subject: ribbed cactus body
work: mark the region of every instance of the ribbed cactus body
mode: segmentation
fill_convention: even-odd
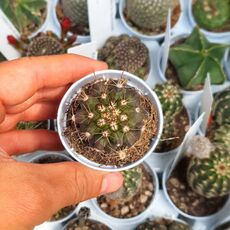
[[[0,7],[2,10],[6,15],[12,22],[17,29],[21,32],[23,32],[25,28],[32,24],[36,27],[37,26],[38,26],[42,23],[41,18],[41,10],[45,10],[47,6],[47,2],[44,0],[29,1],[27,0],[10,0],[12,1],[6,0],[1,0],[0,3]]]
[[[215,94],[214,99],[212,111],[212,114],[215,121],[218,125],[229,124],[230,124],[230,87],[229,87],[225,89],[225,90]]]
[[[154,90],[158,97],[160,101],[162,107],[163,113],[165,116],[167,115],[171,116],[174,115],[183,108],[182,101],[182,96],[178,87],[170,83],[165,83],[163,84],[157,84],[154,89]]]
[[[88,11],[87,0],[61,0],[62,9],[63,9],[64,16],[70,19],[72,26],[80,25],[84,26],[88,26]]]
[[[32,40],[29,44],[26,56],[39,56],[50,55],[61,54],[65,51],[63,46],[59,40],[59,39],[53,36],[51,36],[47,34],[42,34],[38,36],[32,39]]]
[[[140,28],[146,29],[153,30],[163,25],[166,21],[166,20],[168,13],[168,9],[173,6],[172,5],[172,0],[126,0],[127,18],[134,24]]]
[[[208,73],[210,74],[211,84],[223,84],[226,78],[225,74],[221,65],[221,61],[223,57],[225,50],[228,45],[211,43],[207,40],[205,36],[200,32],[198,27],[195,27],[193,31],[187,39],[182,44],[176,45],[170,48],[169,59],[172,64],[176,70],[179,82],[182,87],[187,90],[193,90],[203,85]]]
[[[220,145],[229,150],[230,152],[230,124],[226,124],[221,126],[220,127],[213,131],[214,132],[214,136],[213,141],[214,141],[216,145]]]
[[[210,30],[219,29],[223,27],[230,19],[230,7],[229,0],[196,0],[193,6],[193,14],[196,21],[199,26],[206,29]]]
[[[149,71],[149,53],[147,48],[144,43],[142,43],[139,39],[135,37],[131,37],[127,35],[121,35],[117,37],[112,37],[108,39],[103,47],[99,52],[99,59],[104,61],[108,64],[110,69],[114,69],[123,70],[135,74],[141,78],[145,78]]]
[[[211,152],[209,157],[201,159],[197,157],[192,158],[189,166],[187,172],[187,180],[191,188],[198,194],[207,198],[211,198],[224,196],[230,194],[230,156],[229,151],[224,148],[217,147]]]

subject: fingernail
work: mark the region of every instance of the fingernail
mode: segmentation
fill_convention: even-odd
[[[121,187],[123,182],[123,178],[121,174],[119,173],[108,173],[110,174],[106,174],[103,178],[102,184],[101,186],[101,190],[100,194],[102,195],[108,193],[113,192],[117,190]]]

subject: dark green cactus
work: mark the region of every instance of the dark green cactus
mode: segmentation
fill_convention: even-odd
[[[71,146],[77,152],[98,163],[119,165],[141,156],[149,148],[150,140],[155,134],[156,130],[156,118],[155,109],[150,102],[148,98],[143,95],[136,89],[128,85],[126,80],[122,76],[119,80],[103,79],[94,80],[88,84],[84,86],[74,99],[67,112],[67,116],[68,120],[65,135]],[[90,154],[96,150],[97,154]],[[138,144],[138,150],[134,147]]]
[[[176,45],[170,48],[169,59],[172,64],[176,70],[178,79],[181,86],[183,88],[186,90],[193,90],[199,88],[204,84],[206,78],[208,73],[210,74],[211,84],[223,84],[226,79],[225,74],[221,65],[221,61],[225,51],[228,45],[224,44],[220,44],[210,43],[202,33],[200,32],[198,27],[195,27],[193,31],[189,37],[182,44]]]
[[[71,26],[73,27],[77,25],[80,25],[88,27],[88,11],[87,0],[61,0],[61,4],[64,16],[68,18],[71,22]]]
[[[14,25],[20,32],[24,32],[27,27],[32,33],[34,29],[41,25],[42,21],[42,11],[44,11],[45,10],[47,6],[47,2],[44,0],[10,0],[12,1],[6,0],[1,0],[0,3],[0,7],[2,10]]]
[[[213,141],[214,141],[216,145],[222,145],[222,146],[230,151],[230,124],[226,124],[221,126],[215,130],[213,130],[214,134],[214,136]]]
[[[225,89],[225,90],[215,94],[214,97],[214,99],[212,111],[212,115],[215,122],[219,125],[230,124],[230,87],[229,87]]]
[[[163,219],[158,218],[156,219],[147,219],[147,221],[143,223],[138,226],[137,226],[135,230],[191,230],[190,226],[186,224],[179,222],[175,220]]]
[[[168,9],[172,7],[172,0],[126,0],[127,19],[129,20],[135,25],[141,29],[144,29],[153,30],[165,24],[166,22],[167,17],[168,13]]]
[[[187,172],[187,180],[191,188],[198,194],[207,198],[211,198],[220,197],[230,194],[230,157],[229,150],[227,150],[221,146],[217,146],[214,150],[211,151],[208,157],[200,158],[197,156],[192,158],[189,165]]]
[[[147,48],[144,43],[143,43],[136,37],[131,37],[127,35],[121,35],[117,37],[114,36],[109,38],[106,42],[104,46],[99,51],[98,58],[108,63],[110,69],[114,69],[123,70],[134,74],[138,76],[143,79],[146,78],[149,71],[149,53]]]
[[[229,0],[196,0],[194,4],[193,5],[193,14],[196,21],[199,26],[208,30],[212,30],[219,29],[225,26],[230,20],[230,5]]]
[[[163,84],[157,84],[154,89],[154,90],[158,97],[160,101],[162,108],[164,116],[170,116],[174,115],[178,112],[182,110],[183,106],[182,101],[182,95],[178,87],[170,83],[165,83]]]

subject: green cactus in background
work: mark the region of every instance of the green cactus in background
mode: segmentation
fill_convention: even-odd
[[[61,0],[61,2],[60,2],[62,7],[64,16],[68,18],[71,22],[71,26],[73,27],[79,25],[80,25],[88,27],[88,11],[87,0]]]
[[[187,180],[191,188],[198,194],[207,198],[221,197],[230,194],[230,157],[229,150],[225,149],[218,145],[214,150],[211,151],[208,157],[200,158],[197,156],[192,158],[189,165],[187,172]]]
[[[127,35],[121,35],[117,37],[114,36],[109,38],[106,42],[104,46],[99,51],[98,55],[99,59],[105,61],[108,65],[110,69],[114,69],[123,70],[134,74],[138,76],[143,79],[146,78],[149,71],[149,53],[147,48],[144,43],[143,43],[136,37],[131,37]]]
[[[106,164],[125,164],[128,160],[138,158],[145,153],[149,146],[151,139],[156,134],[156,116],[155,109],[147,97],[143,95],[135,88],[128,85],[126,80],[122,76],[117,80],[106,78],[96,79],[84,86],[73,100],[67,112],[67,128],[64,134],[72,147],[79,153],[96,162]],[[97,154],[91,155],[92,151],[97,151]],[[138,146],[138,151],[135,146]]]
[[[126,0],[127,19],[129,20],[135,25],[141,29],[144,29],[153,30],[163,25],[167,22],[166,21],[168,13],[168,9],[172,7],[172,0]]]
[[[43,19],[42,16],[42,11],[44,11],[45,10],[47,6],[47,2],[44,0],[10,0],[12,1],[6,0],[1,0],[0,3],[0,7],[2,10],[14,25],[20,32],[24,32],[26,28],[30,30],[29,31],[33,32],[34,29],[41,25]]]
[[[186,224],[179,222],[175,220],[171,220],[167,219],[155,218],[157,219],[147,219],[147,221],[141,224],[134,229],[137,230],[191,230],[190,226]]]
[[[18,123],[16,127],[18,130],[32,130],[41,128],[43,126],[43,122],[28,122],[22,121]]]
[[[214,141],[216,145],[222,145],[222,146],[230,151],[230,124],[226,124],[221,126],[215,130],[214,131],[214,136],[213,141]]]
[[[202,33],[200,32],[198,27],[195,27],[193,31],[190,36],[186,39],[184,43],[177,45],[170,48],[169,59],[172,64],[176,70],[179,82],[182,87],[187,90],[193,90],[199,88],[203,85],[208,73],[210,74],[211,84],[223,84],[226,78],[225,74],[221,65],[221,61],[225,51],[225,49],[229,46],[224,44],[218,44],[210,43]]]
[[[199,26],[208,30],[212,30],[219,29],[225,26],[230,19],[230,5],[229,0],[196,0],[194,4],[193,5],[193,14],[196,21]]]
[[[229,87],[225,89],[225,90],[215,94],[214,96],[214,100],[213,104],[212,113],[213,118],[218,125],[229,124],[230,124],[230,87]]]
[[[158,97],[160,101],[162,108],[164,116],[170,116],[174,115],[183,108],[182,99],[182,95],[178,87],[172,84],[167,82],[168,83],[161,84],[157,84],[154,89],[154,90]]]

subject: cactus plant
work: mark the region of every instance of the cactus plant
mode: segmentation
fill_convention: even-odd
[[[18,30],[23,33],[26,32],[33,32],[37,27],[41,25],[42,21],[43,19],[44,21],[44,10],[45,12],[47,6],[47,2],[44,0],[10,0],[12,1],[5,0],[1,0],[0,3],[0,7],[2,10]]]
[[[136,227],[136,230],[191,230],[190,226],[187,224],[179,222],[179,221],[167,219],[161,218],[158,218],[154,219],[147,219],[146,222],[145,222],[141,224]]]
[[[121,76],[117,81],[109,78],[103,78],[95,79],[83,86],[73,99],[67,111],[67,122],[64,134],[70,146],[78,153],[95,162],[100,164],[121,166],[130,163],[139,159],[145,154],[148,149],[151,142],[151,138],[155,136],[157,131],[157,125],[158,119],[155,106],[150,102],[151,101],[135,88],[127,84],[127,80]]]
[[[164,116],[171,116],[177,113],[182,110],[183,106],[182,101],[182,95],[178,87],[169,82],[167,83],[161,84],[157,84],[154,89],[154,90],[158,97],[161,103],[162,108]]]
[[[210,152],[208,157],[204,157],[202,158],[197,155],[191,159],[187,172],[187,180],[189,184],[193,191],[200,195],[204,197],[209,198],[221,197],[230,194],[230,156],[229,152],[226,148],[222,148],[222,146],[216,146],[215,149]]]
[[[196,21],[199,26],[208,30],[212,30],[219,29],[223,28],[230,20],[230,7],[229,0],[196,0],[194,4],[193,5],[193,14]]]
[[[226,77],[221,65],[221,60],[228,45],[224,44],[220,44],[210,43],[206,38],[200,31],[198,27],[195,27],[193,31],[187,39],[182,44],[176,45],[170,48],[169,59],[172,64],[176,70],[179,83],[185,90],[195,90],[203,85],[208,73],[210,74],[211,84],[223,84],[226,78]]]
[[[120,200],[118,199],[127,200],[132,199],[138,191],[140,189],[142,180],[142,168],[138,166],[128,170],[122,171],[122,174],[124,179],[122,187],[119,190],[112,193],[110,193],[106,195],[107,199],[112,200]]]
[[[230,124],[227,124],[223,125],[217,128],[214,132],[214,136],[213,141],[214,141],[216,145],[222,145],[222,146],[230,151]]]
[[[31,39],[25,36],[22,37],[18,40],[11,44],[12,45],[22,53],[22,56],[40,56],[51,55],[62,54],[66,52],[69,47],[71,47],[72,43],[76,40],[76,36],[72,36],[67,39],[63,37],[59,39],[55,34],[50,31],[45,32],[47,33],[40,33]]]
[[[225,90],[215,94],[214,97],[214,99],[212,111],[212,115],[215,122],[219,125],[230,124],[230,87],[229,87],[225,89]]]
[[[108,63],[110,69],[117,69],[126,71],[134,74],[138,76],[143,79],[145,78],[149,71],[149,53],[147,48],[144,43],[143,43],[136,37],[131,37],[127,35],[121,35],[117,37],[111,37],[107,40],[105,44],[99,51],[98,58]]]
[[[172,7],[172,0],[126,0],[126,7],[127,19],[133,23],[136,26],[142,29],[153,30],[165,24],[168,13],[168,9]]]
[[[186,128],[189,124],[189,120],[188,115],[182,103],[182,95],[178,87],[168,82],[162,84],[157,84],[154,89],[154,90],[158,97],[161,103],[162,108],[164,117],[164,125],[162,134],[159,142],[156,149],[157,152],[163,152],[168,151],[174,149],[179,146],[183,139],[186,132]]]
[[[46,128],[47,130],[47,122],[28,122],[22,121],[18,123],[16,127],[19,130],[28,130],[39,129]]]

